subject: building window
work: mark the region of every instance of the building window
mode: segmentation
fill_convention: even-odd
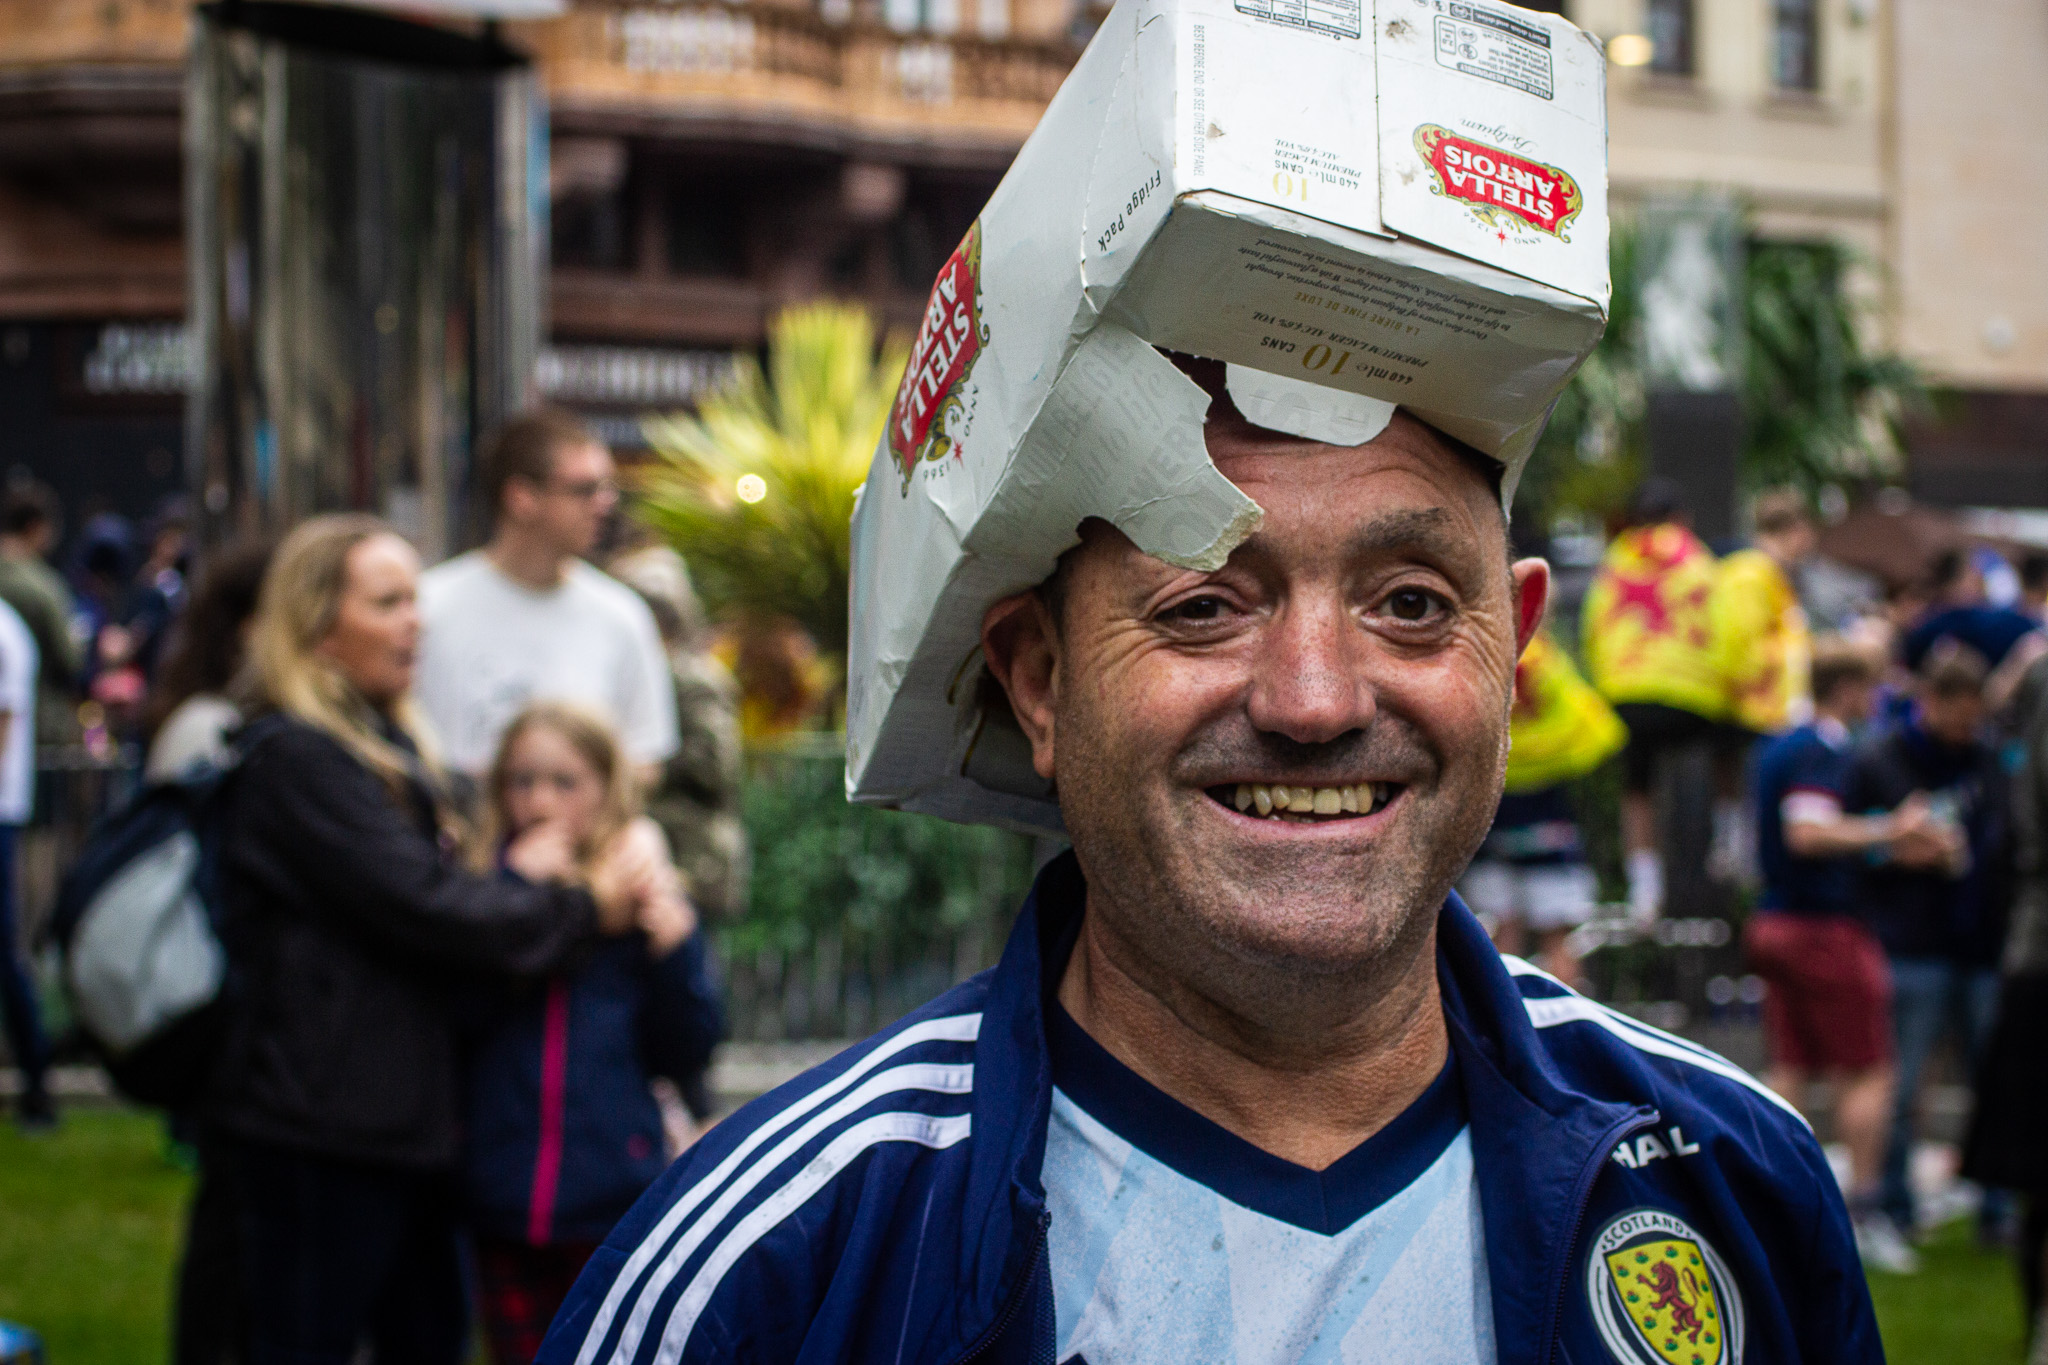
[[[557,199],[552,206],[550,229],[553,265],[615,271],[625,265],[624,211],[619,193],[570,194]]]
[[[1648,0],[1647,11],[1648,36],[1652,41],[1651,71],[1659,75],[1689,77],[1695,74],[1694,39],[1694,0]]]
[[[960,0],[883,0],[882,10],[884,21],[889,28],[900,33],[925,32],[939,34],[952,34],[962,29]]]
[[[736,178],[716,175],[703,176],[685,173],[671,182],[665,204],[666,265],[674,275],[737,278],[745,274],[744,210],[753,198],[747,185]]]
[[[1818,34],[1819,19],[1818,0],[1774,0],[1774,80],[1779,89],[1791,91],[1815,91],[1819,87]]]

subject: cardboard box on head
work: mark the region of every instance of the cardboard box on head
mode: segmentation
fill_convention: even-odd
[[[1060,831],[1058,807],[978,653],[981,618],[993,602],[1044,581],[1089,516],[1111,521],[1147,553],[1179,566],[1213,569],[1260,523],[1261,511],[1214,468],[1202,439],[1208,396],[1159,351],[1225,361],[1229,396],[1253,423],[1332,444],[1361,445],[1382,431],[1397,406],[1503,462],[1506,498],[1557,396],[1602,334],[1609,300],[1604,61],[1601,46],[1562,18],[1474,0],[1119,0],[936,284],[854,518],[847,782],[850,799],[1037,831]]]

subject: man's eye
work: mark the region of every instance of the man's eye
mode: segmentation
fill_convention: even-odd
[[[1166,619],[1184,623],[1196,623],[1211,622],[1221,619],[1228,610],[1228,605],[1218,596],[1200,596],[1175,605],[1162,614]]]
[[[1385,610],[1398,620],[1413,622],[1425,621],[1442,609],[1441,599],[1435,594],[1419,588],[1402,588],[1391,593],[1386,600]]]

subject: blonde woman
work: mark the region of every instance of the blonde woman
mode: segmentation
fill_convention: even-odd
[[[224,934],[239,985],[235,1020],[206,1109],[228,1150],[238,1186],[249,1365],[344,1365],[367,1340],[377,1360],[454,1365],[462,1358],[467,1316],[457,1237],[458,1087],[452,992],[482,977],[544,979],[603,934],[624,932],[660,894],[654,862],[630,847],[613,850],[580,877],[569,836],[546,823],[514,839],[504,854],[518,881],[476,874],[460,862],[410,692],[419,628],[414,550],[383,523],[365,516],[325,516],[303,523],[282,542],[263,582],[250,643],[243,756],[225,803],[221,872]]]
[[[723,1025],[694,911],[679,891],[660,896],[641,917],[645,940],[608,943],[536,988],[512,994],[473,1051],[466,1088],[464,1175],[487,1342],[496,1365],[530,1365],[557,1310],[589,1257],[666,1165],[662,1115],[649,1086],[658,1075],[686,1089],[702,1075]],[[529,706],[509,724],[488,775],[487,861],[535,827],[553,825],[568,838],[580,866],[589,869],[619,846],[638,846],[677,884],[661,829],[639,811],[639,783],[615,731],[600,715],[572,704],[549,702]]]

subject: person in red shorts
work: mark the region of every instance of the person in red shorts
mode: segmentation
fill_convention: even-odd
[[[1849,1150],[1852,1177],[1849,1202],[1859,1250],[1867,1264],[1900,1273],[1917,1268],[1914,1253],[1879,1207],[1881,1167],[1894,1087],[1890,975],[1883,947],[1855,911],[1858,861],[1877,850],[1902,866],[1933,866],[1950,859],[1949,836],[1918,793],[1888,812],[1857,817],[1843,813],[1843,796],[1851,766],[1850,729],[1869,717],[1876,678],[1873,664],[1849,642],[1825,638],[1815,646],[1812,669],[1815,718],[1766,745],[1755,769],[1758,848],[1764,886],[1758,909],[1745,927],[1744,942],[1753,970],[1767,982],[1764,1022],[1769,1061],[1765,1082],[1791,1102],[1801,1104],[1812,1079],[1835,1082],[1835,1128]]]

